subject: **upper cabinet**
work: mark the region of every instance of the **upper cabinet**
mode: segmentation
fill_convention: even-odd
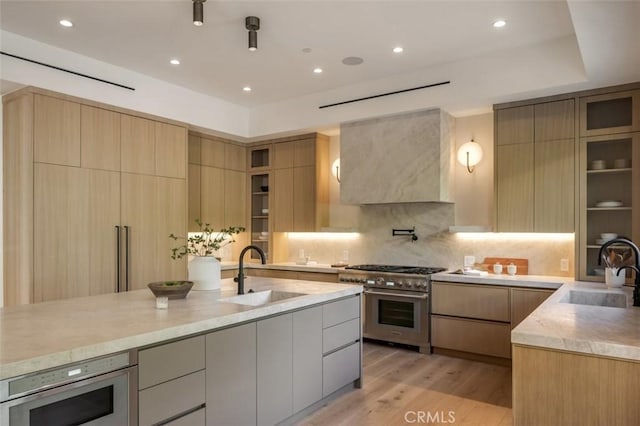
[[[439,109],[428,110],[346,123],[341,123],[341,171],[341,199],[344,204],[364,204],[418,202],[453,202],[452,186],[453,182],[453,139],[455,134],[453,117]]]
[[[564,100],[500,109],[495,112],[496,178],[496,229],[500,232],[574,232],[575,131],[575,99]]]
[[[190,132],[189,137],[189,231],[199,231],[194,219],[199,219],[204,223],[208,223],[215,229],[220,229],[231,226],[247,226],[246,203],[246,148],[233,142],[212,136]]]
[[[33,124],[34,128],[34,160],[38,162],[79,167],[80,163],[81,118],[80,105],[74,102],[40,94],[36,94],[35,99]]]
[[[599,95],[580,97],[580,137],[640,131],[640,90],[630,90],[632,91],[617,92]]]

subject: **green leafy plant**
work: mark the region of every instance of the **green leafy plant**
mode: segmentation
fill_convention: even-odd
[[[190,236],[184,237],[179,237],[173,234],[168,237],[180,245],[171,248],[171,259],[179,259],[185,256],[190,255],[203,257],[208,256],[214,256],[215,252],[229,244],[235,242],[233,235],[245,231],[245,228],[240,226],[232,226],[216,231],[207,223],[203,223],[199,218],[195,220],[200,230]]]

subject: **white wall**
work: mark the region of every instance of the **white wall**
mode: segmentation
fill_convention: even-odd
[[[456,118],[456,152],[461,145],[473,139],[483,148],[483,159],[474,169],[473,173],[468,173],[467,169],[456,161],[455,166],[455,182],[456,186],[455,209],[455,224],[459,226],[480,226],[488,228],[492,228],[494,209],[494,161],[493,132],[493,113]]]

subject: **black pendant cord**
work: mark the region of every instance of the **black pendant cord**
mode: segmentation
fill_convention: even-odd
[[[428,88],[434,87],[442,85],[450,84],[450,81],[443,81],[445,82],[440,82],[407,89],[404,89],[391,92],[364,97],[325,105],[319,106],[319,109],[342,105],[357,102],[381,97],[413,91]]]
[[[116,83],[88,75],[45,63],[23,57],[5,52],[0,50],[0,54],[10,57],[28,62],[61,71],[75,75],[111,85],[129,90],[135,91],[135,88]]]

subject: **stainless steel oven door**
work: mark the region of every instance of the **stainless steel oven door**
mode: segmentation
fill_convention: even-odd
[[[113,425],[137,425],[137,366],[132,366],[124,369],[71,383],[12,400],[7,401],[0,404],[0,424],[11,426],[45,426],[90,425],[94,426]]]
[[[421,352],[426,353],[430,352],[429,341],[428,293],[416,293],[400,291],[367,289],[365,293],[365,315],[364,336],[369,338],[418,346]]]

